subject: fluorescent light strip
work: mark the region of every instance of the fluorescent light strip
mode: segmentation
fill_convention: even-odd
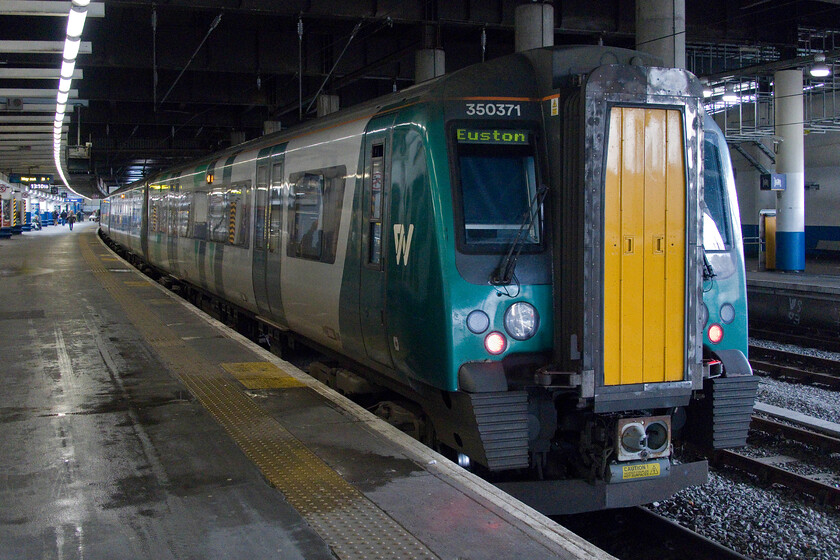
[[[78,54],[81,43],[81,37],[87,14],[87,7],[90,0],[73,0],[69,12],[65,43],[58,90],[56,98],[57,102],[54,125],[54,162],[59,175],[66,188],[78,196],[85,197],[71,188],[63,170],[61,160],[62,130],[75,64],[75,60]]]

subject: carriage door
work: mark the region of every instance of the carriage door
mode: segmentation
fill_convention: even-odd
[[[281,238],[283,219],[282,193],[285,144],[265,150],[265,154],[261,153],[258,161],[257,172],[255,234],[253,258],[253,278],[256,301],[261,315],[281,323],[285,320],[280,296]],[[261,157],[269,155],[269,150],[273,154],[269,157]]]
[[[391,127],[394,115],[371,120],[365,138],[364,151],[364,181],[362,207],[360,313],[363,338],[368,357],[387,366],[393,366],[386,329],[387,318],[384,303],[385,297],[385,260],[387,256],[385,240],[387,236],[387,199],[390,183]]]

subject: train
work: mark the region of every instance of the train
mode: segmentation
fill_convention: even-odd
[[[598,46],[539,48],[476,64],[398,92],[236,146],[123,187],[101,202],[100,232],[126,256],[175,282],[188,297],[213,301],[229,322],[244,325],[255,338],[289,345],[302,339],[328,357],[312,364],[309,373],[344,393],[371,399],[376,413],[546,514],[562,514],[647,503],[708,480],[706,460],[676,461],[675,445],[719,448],[743,445],[757,385],[747,362],[743,253],[732,169],[723,136],[702,110],[702,87],[687,70],[657,67],[654,57],[630,50]],[[715,178],[703,179],[717,165]]]

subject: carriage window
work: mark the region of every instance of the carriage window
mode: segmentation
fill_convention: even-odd
[[[729,214],[725,176],[725,171],[721,164],[721,155],[717,144],[707,139],[704,143],[704,197],[705,203],[703,207],[703,246],[706,251],[725,251],[729,249],[731,242]]]
[[[267,199],[268,180],[267,176],[268,172],[268,165],[259,165],[257,168],[256,191],[256,207],[255,228],[254,245],[255,249],[261,250],[265,248],[266,242],[266,238],[265,231],[266,227],[267,205],[266,203]]]
[[[227,194],[229,215],[229,235],[228,240],[231,244],[247,248],[249,244],[250,224],[250,208],[251,186],[250,180],[249,181],[233,184]]]
[[[207,219],[209,207],[208,193],[203,191],[195,192],[192,202],[190,218],[192,232],[190,236],[202,240],[207,240]]]
[[[463,240],[468,248],[490,250],[502,250],[519,236],[525,245],[539,245],[541,241],[540,209],[536,207],[537,180],[532,132],[527,130],[456,128],[454,130],[458,161],[458,182],[460,186],[460,198]],[[527,227],[526,231],[519,232],[522,227]],[[533,219],[528,227],[529,217]]]
[[[283,191],[283,162],[277,162],[272,165],[271,178],[271,185],[269,195],[268,222],[268,246],[270,252],[278,252],[281,244],[282,207]]]
[[[159,233],[164,232],[166,216],[165,213],[165,206],[163,202],[163,189],[168,187],[159,184],[157,185],[150,185],[149,218],[150,232]]]
[[[381,265],[382,235],[382,202],[384,182],[384,143],[373,144],[371,151],[370,190],[370,206],[369,231],[368,264]]]
[[[193,193],[190,191],[182,191],[178,200],[178,236],[183,237],[188,237],[190,232],[189,229],[189,216],[191,201]]]
[[[209,201],[208,222],[209,240],[222,243],[226,242],[229,234],[228,227],[228,218],[229,214],[226,201],[225,190],[221,189],[215,189],[210,192]]]
[[[166,206],[168,215],[166,233],[171,236],[177,236],[177,219],[180,197],[180,187],[179,183],[174,183],[170,188],[166,196]]]
[[[346,170],[345,166],[339,166],[291,174],[289,180],[291,184],[290,203],[291,218],[290,222],[289,242],[287,252],[288,256],[330,263],[335,262]]]

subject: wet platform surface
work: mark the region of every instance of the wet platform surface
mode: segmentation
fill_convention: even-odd
[[[611,558],[492,486],[470,475],[274,356],[179,300],[109,252],[95,234],[97,224],[82,222],[72,233],[58,225],[0,242],[0,340],[4,385],[0,398],[0,558],[26,559],[203,558]]]

